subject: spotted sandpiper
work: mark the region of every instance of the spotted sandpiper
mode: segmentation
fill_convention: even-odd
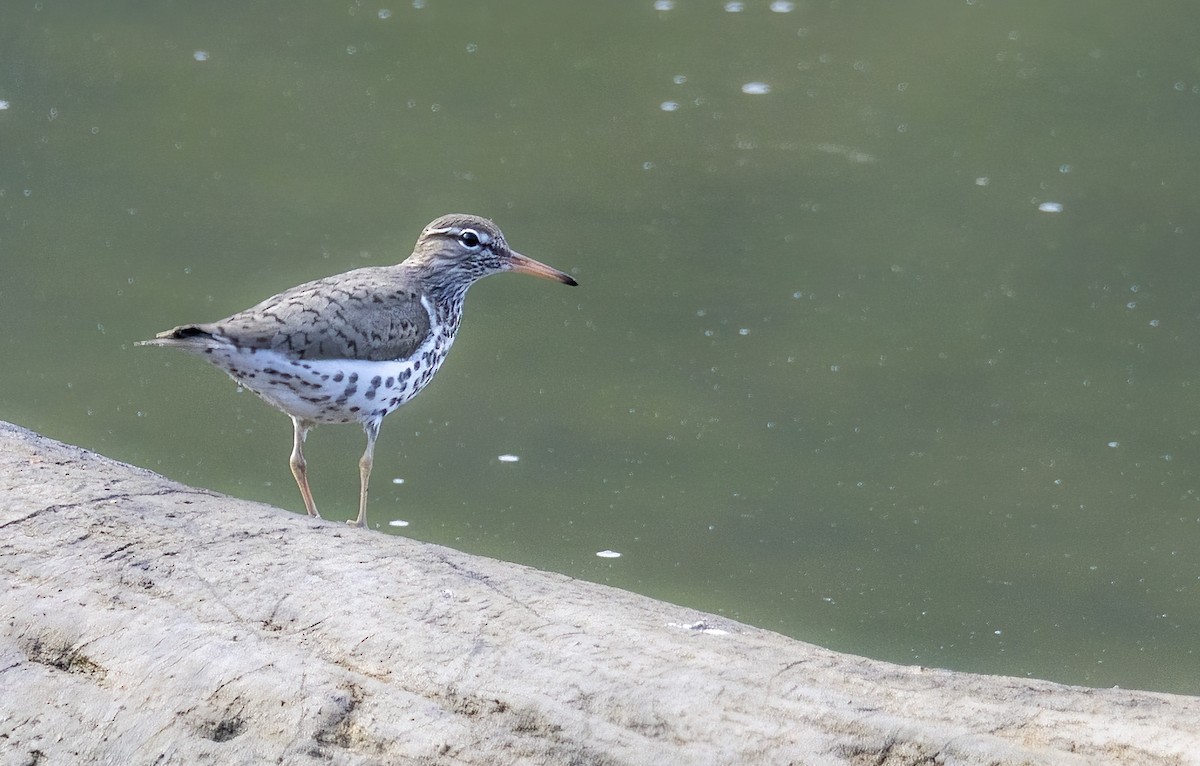
[[[465,295],[472,283],[491,274],[508,271],[521,272],[575,286],[577,282],[567,274],[511,250],[499,228],[490,220],[467,214],[448,214],[433,221],[421,232],[411,256],[398,265],[364,268],[299,285],[215,323],[181,325],[137,344],[170,347],[199,354],[291,417],[295,429],[290,465],[309,516],[319,517],[307,479],[303,447],[308,431],[319,423],[361,423],[368,443],[361,458],[359,512],[349,525],[364,526],[374,447],[384,417],[417,395],[430,381],[450,350],[461,320]]]

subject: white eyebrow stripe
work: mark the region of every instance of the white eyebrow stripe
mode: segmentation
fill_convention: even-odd
[[[458,227],[444,227],[446,228],[429,229],[426,233],[437,235],[450,235],[456,237],[460,236],[468,228]],[[488,232],[475,229],[469,229],[475,232],[479,239],[481,244],[490,246],[494,241]]]

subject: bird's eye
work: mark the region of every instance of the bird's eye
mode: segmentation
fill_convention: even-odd
[[[475,249],[481,245],[481,240],[477,232],[471,229],[463,229],[459,235],[459,239],[462,244],[468,248]]]

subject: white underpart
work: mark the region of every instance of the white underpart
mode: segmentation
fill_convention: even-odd
[[[443,361],[453,341],[436,321],[432,304],[423,296],[421,303],[429,313],[434,331],[409,358],[384,361],[350,360],[297,360],[277,351],[267,350],[251,351],[222,346],[213,350],[209,358],[241,384],[286,413],[316,423],[366,422],[379,419],[411,399],[426,386]]]

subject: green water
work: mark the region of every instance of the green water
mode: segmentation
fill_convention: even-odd
[[[504,274],[473,287],[456,349],[428,391],[385,421],[376,457],[371,516],[387,531],[579,576],[736,618],[832,648],[904,663],[1187,693],[1200,693],[1200,358],[1200,35],[1200,10],[1191,3],[914,2],[696,3],[426,2],[90,3],[42,1],[3,4],[0,30],[0,417],[197,485],[302,511],[287,465],[290,422],[199,360],[131,344],[178,323],[217,319],[303,280],[404,258],[424,223],[446,211],[492,216],[518,250],[574,274],[579,289]],[[350,426],[317,428],[306,448],[317,502],[333,519],[354,514],[362,432]]]

